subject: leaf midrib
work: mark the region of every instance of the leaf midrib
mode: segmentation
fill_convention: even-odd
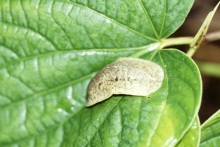
[[[49,93],[51,93],[55,91],[59,90],[65,87],[69,87],[68,86],[76,84],[81,82],[92,77],[92,75],[93,75],[97,72],[92,72],[94,73],[87,74],[87,75],[72,81],[65,83],[59,85],[52,88],[49,88],[45,90],[38,92],[36,92],[26,97],[26,98],[15,101],[12,101],[14,102],[3,106],[1,106],[1,110],[5,109],[14,105],[16,105],[20,103],[29,101],[37,97],[37,96],[41,96],[45,95]]]
[[[95,53],[100,52],[104,53],[107,52],[116,52],[133,51],[139,51],[147,48],[144,46],[142,47],[133,48],[129,48],[117,49],[118,48],[110,49],[96,49],[80,50],[73,49],[71,50],[61,50],[51,51],[43,53],[38,54],[36,55],[32,55],[24,57],[19,57],[21,58],[14,59],[11,61],[1,64],[0,63],[1,67],[0,70],[4,68],[5,68],[11,64],[19,63],[25,61],[30,60],[35,58],[39,58],[43,57],[50,56],[58,54],[58,55],[65,54],[69,54],[67,53],[72,54],[70,53],[77,54],[81,53],[84,54],[86,53],[97,52]]]

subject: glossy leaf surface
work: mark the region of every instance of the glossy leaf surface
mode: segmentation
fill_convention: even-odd
[[[57,0],[0,0],[0,7],[0,134],[0,146],[53,146],[84,146],[88,145],[95,146],[110,145],[120,146],[133,145],[137,146],[148,145],[168,146],[176,144],[187,130],[196,115],[200,104],[201,90],[201,84],[199,72],[193,61],[177,50],[156,50],[159,44],[159,40],[171,34],[181,25],[192,5],[193,0],[164,1],[143,0],[113,1],[92,1],[81,0],[77,1]],[[144,59],[151,60],[162,66],[166,75],[161,89],[148,98],[142,97],[114,96],[109,100],[90,108],[85,108],[87,85],[94,74],[107,64],[122,56],[138,56]]]

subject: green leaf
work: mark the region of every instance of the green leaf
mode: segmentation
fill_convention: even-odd
[[[200,147],[214,147],[219,146],[220,142],[220,110],[218,111],[203,124],[201,128],[201,140]]]
[[[178,144],[177,147],[197,147],[199,145],[200,139],[200,126],[199,117],[197,116],[193,122],[193,123],[190,128],[183,137]]]
[[[201,81],[197,67],[192,61],[182,53],[175,50],[156,50],[159,40],[173,33],[183,22],[192,5],[193,0],[167,1],[163,0],[155,1],[151,0],[103,1],[92,1],[42,0],[0,0],[0,7],[0,133],[0,146],[51,146],[100,145],[107,143],[115,145],[139,145],[146,144],[167,146],[176,144],[189,127],[197,113],[200,104],[201,90]],[[152,95],[150,99],[141,97],[115,96],[101,104],[90,108],[85,108],[87,85],[94,74],[107,64],[122,56],[140,56],[145,59],[152,60],[162,66],[166,75],[163,85],[160,90]]]
[[[109,1],[105,0],[93,0],[88,2],[87,0],[70,0],[73,2],[79,4],[82,9],[89,8],[94,11],[100,14],[104,14],[105,19],[112,21],[118,25],[129,29],[130,31],[142,34],[150,40],[153,38],[159,40],[168,36],[171,34],[182,24],[194,1],[192,0],[168,0],[170,1],[164,0],[126,0],[113,0]]]
[[[81,111],[71,119],[71,123],[66,123],[67,127],[66,131],[71,133],[66,135],[74,136],[74,146],[143,146],[174,146],[179,141],[189,128],[198,112],[201,99],[201,81],[198,70],[192,60],[182,53],[176,50],[162,50],[153,55],[148,55],[142,57],[148,59],[152,58],[152,60],[160,65],[164,68],[166,76],[164,80],[163,85],[157,92],[149,96],[150,98],[143,97],[121,96],[114,96],[108,100],[98,104],[91,108],[86,108]],[[73,128],[70,132],[70,126],[77,126],[78,123],[80,126]],[[70,142],[70,140],[66,140],[63,142]]]
[[[85,104],[85,100],[82,98],[80,92],[85,93],[88,79],[84,82],[76,83],[66,88],[58,89],[51,94],[45,92],[43,96],[34,97],[29,100],[22,101],[15,104],[6,106],[1,110],[1,114],[6,114],[2,118],[7,118],[8,111],[13,112],[13,109],[17,108],[14,115],[10,117],[14,122],[8,121],[1,122],[1,126],[8,126],[6,127],[1,127],[1,137],[5,144],[17,144],[22,145],[26,144],[31,145],[36,141],[39,144],[45,144],[44,140],[49,143],[53,140],[57,144],[62,142],[62,146],[84,146],[86,145],[97,146],[105,144],[111,145],[123,145],[121,146],[132,145],[138,146],[145,145],[171,146],[177,143],[188,129],[190,125],[197,113],[200,104],[201,90],[201,82],[198,70],[192,60],[182,53],[176,50],[163,50],[153,54],[148,53],[142,58],[149,59],[150,57],[164,68],[166,75],[163,85],[159,91],[150,96],[150,98],[141,97],[115,96],[108,100],[98,105],[91,108],[87,108],[79,107]],[[16,133],[13,129],[17,126]],[[6,134],[11,134],[9,138]],[[13,125],[6,125],[11,123]],[[13,138],[14,142],[10,139]]]

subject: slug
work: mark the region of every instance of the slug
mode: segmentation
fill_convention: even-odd
[[[105,100],[109,98],[114,94],[132,95],[139,96],[148,96],[159,89],[161,87],[164,76],[163,69],[157,64],[151,61],[146,60],[137,58],[130,58],[126,57],[124,58],[120,58],[114,62],[106,66],[93,77],[89,84],[87,94],[87,102],[86,106],[88,107]]]

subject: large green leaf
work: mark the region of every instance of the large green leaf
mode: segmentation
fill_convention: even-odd
[[[164,68],[166,76],[162,86],[159,91],[150,96],[150,98],[140,97],[116,96],[98,105],[91,108],[84,108],[86,87],[90,76],[86,76],[68,84],[57,87],[48,91],[44,91],[12,104],[8,104],[1,108],[1,140],[3,144],[26,144],[30,145],[36,142],[41,145],[47,142],[52,145],[60,143],[64,146],[69,146],[73,144],[75,146],[84,146],[88,145],[95,146],[104,144],[112,146],[117,145],[125,146],[130,144],[138,146],[144,145],[169,146],[175,145],[187,131],[197,113],[200,104],[201,90],[200,76],[197,68],[193,62],[186,56],[182,53],[176,50],[163,50],[152,54],[148,53],[143,58],[152,60],[158,63]]]
[[[182,53],[175,50],[166,50],[160,51],[153,55],[148,55],[142,58],[151,59],[159,64],[164,68],[166,75],[162,86],[159,91],[150,96],[150,98],[141,97],[119,96],[115,96],[110,99],[91,108],[82,109],[79,113],[70,119],[72,121],[65,124],[66,132],[72,132],[67,134],[69,136],[74,136],[73,138],[74,146],[132,146],[174,146],[188,130],[198,111],[201,94],[201,86],[199,73],[194,63]],[[70,140],[66,140],[63,142],[72,144]],[[72,129],[74,130],[69,131],[72,126],[77,126]]]
[[[0,146],[67,146],[104,145],[108,146],[115,145],[153,145],[164,146],[175,145],[187,131],[195,117],[200,104],[201,90],[201,82],[197,66],[186,56],[177,50],[154,50],[158,46],[156,42],[174,32],[183,22],[194,0],[165,1],[141,0],[94,1],[90,1],[44,0],[0,0],[0,7],[0,134]],[[148,99],[144,97],[115,96],[110,99],[91,108],[85,108],[87,85],[93,75],[105,65],[122,56],[134,56],[142,54],[141,58],[152,60],[160,65],[165,70],[165,77],[162,87]]]
[[[200,146],[203,147],[215,147],[219,146],[220,142],[220,110],[217,112],[202,125],[201,132],[201,141]]]
[[[195,147],[199,146],[200,140],[200,126],[199,117],[197,116],[190,128],[180,141],[177,146],[178,147],[191,147],[189,146]]]

